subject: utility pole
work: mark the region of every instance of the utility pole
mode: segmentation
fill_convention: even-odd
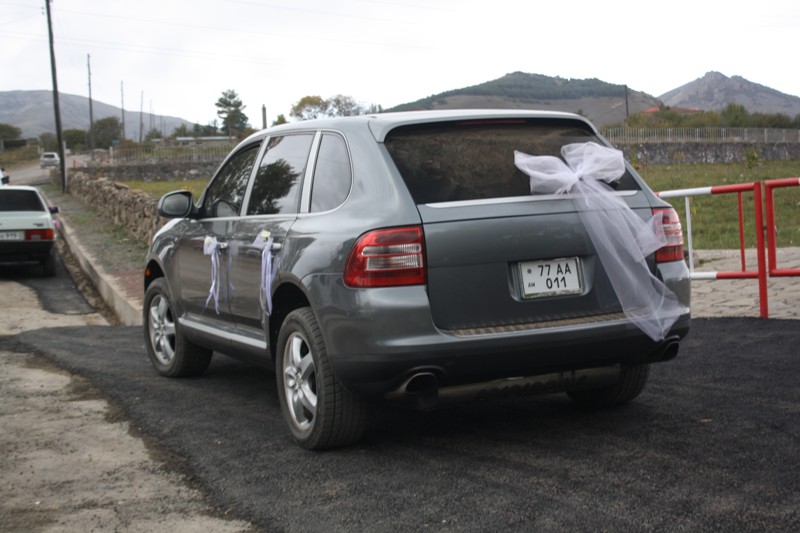
[[[89,143],[90,157],[93,162],[94,159],[95,138],[93,128],[93,110],[92,89],[91,76],[90,55],[87,54],[88,87],[89,99]]]
[[[61,121],[59,97],[57,78],[56,64],[52,26],[50,4],[51,0],[45,0],[48,30],[51,65],[51,70],[53,89],[54,110],[57,142],[60,161],[60,168],[63,193],[67,193],[67,184],[66,165],[63,141],[63,135]]]
[[[139,126],[139,141],[138,139],[139,144],[141,144],[143,140],[143,133],[142,131],[144,126],[143,121],[143,91],[141,91],[140,102]]]
[[[126,137],[125,124],[125,120],[124,97],[124,82],[122,81],[120,82],[121,104],[121,119],[122,139],[120,139],[124,141]]]
[[[262,103],[262,129],[266,129],[267,127],[267,112],[266,105]]]

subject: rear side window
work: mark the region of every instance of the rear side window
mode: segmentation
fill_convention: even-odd
[[[313,186],[311,196],[311,212],[327,211],[338,207],[346,198],[349,193],[351,185],[351,166],[347,148],[343,138],[336,134],[326,133],[322,136],[314,173]]]
[[[46,209],[36,192],[23,190],[4,190],[0,189],[0,211],[4,212],[19,211],[46,211]]]
[[[513,120],[469,121],[398,128],[389,133],[384,143],[417,204],[444,202],[476,200],[530,195],[529,177],[514,166],[514,149],[536,156],[547,155],[560,157],[560,150],[563,145],[579,142],[601,142],[587,126],[579,121],[563,120]],[[640,190],[637,181],[628,172],[613,186],[618,190]]]

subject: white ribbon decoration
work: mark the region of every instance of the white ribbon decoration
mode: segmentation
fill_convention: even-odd
[[[208,307],[209,303],[213,297],[216,313],[219,314],[219,289],[220,285],[219,280],[219,244],[216,237],[207,236],[204,241],[203,251],[204,255],[210,255],[212,267],[211,272],[211,285],[209,290],[209,294],[206,300],[204,309]]]
[[[565,161],[553,156],[532,156],[515,150],[515,166],[530,176],[531,194],[566,194],[572,200],[589,235],[627,318],[655,341],[663,340],[680,315],[682,308],[673,292],[650,272],[645,258],[666,243],[660,216],[654,216],[646,223],[621,199],[615,195],[607,184],[617,180],[626,172],[622,151],[589,142],[565,145],[560,149]]]
[[[265,315],[270,316],[272,312],[272,306],[271,287],[277,268],[277,262],[273,265],[272,247],[275,240],[268,231],[262,231],[256,237],[253,243],[254,247],[262,249],[261,258],[261,283],[259,293],[259,300]]]

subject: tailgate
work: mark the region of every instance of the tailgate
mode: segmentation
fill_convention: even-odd
[[[418,206],[423,221],[426,244],[429,295],[434,322],[440,329],[455,330],[523,326],[529,327],[546,322],[569,320],[621,313],[621,307],[582,223],[570,200],[565,198],[530,198],[514,201],[451,206]],[[649,209],[643,209],[644,215],[649,216]]]

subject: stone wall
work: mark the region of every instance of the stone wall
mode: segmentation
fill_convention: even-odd
[[[664,143],[622,144],[617,147],[623,151],[626,158],[635,165],[642,164],[683,164],[743,162],[753,158],[760,160],[800,160],[800,144],[795,143]]]
[[[81,171],[95,177],[103,177],[118,181],[143,181],[147,182],[156,181],[179,181],[199,179],[210,179],[219,165],[219,161],[211,163],[183,162],[170,163],[166,162],[162,163],[131,165],[92,165],[82,168]]]
[[[147,193],[134,189],[105,177],[95,177],[82,172],[75,172],[69,175],[68,193],[79,197],[85,202],[99,211],[116,225],[125,228],[138,239],[149,244],[155,232],[168,220],[158,216],[156,211],[158,199]]]

